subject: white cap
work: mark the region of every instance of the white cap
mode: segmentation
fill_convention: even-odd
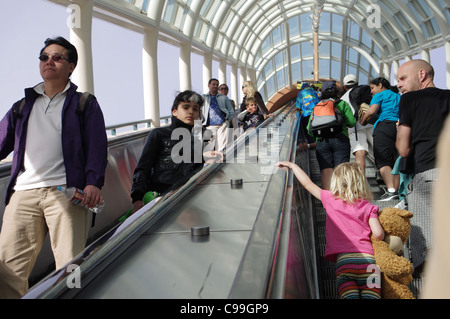
[[[348,85],[352,85],[357,83],[356,76],[352,74],[349,74],[345,76],[343,80],[343,84],[346,86]]]

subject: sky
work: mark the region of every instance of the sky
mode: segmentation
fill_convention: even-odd
[[[47,37],[62,36],[70,40],[70,31],[67,25],[67,20],[70,14],[65,7],[46,0],[26,0],[14,1],[0,0],[3,5],[0,11],[0,40],[3,48],[0,52],[0,68],[3,79],[0,83],[0,119],[8,111],[12,104],[23,97],[25,88],[34,86],[42,81],[39,71],[38,55]],[[107,126],[144,119],[142,67],[142,54],[143,34],[125,29],[94,17],[92,31],[92,42],[94,73],[94,92],[102,108]],[[160,116],[168,116],[174,99],[179,91],[178,61],[179,49],[174,46],[159,41],[158,56],[159,54]],[[203,88],[202,79],[202,57],[192,54],[192,70],[201,77],[192,80],[192,89],[199,93],[206,93],[207,88]],[[213,77],[218,77],[218,64],[213,61]]]
[[[24,88],[31,87],[43,81],[39,73],[38,54],[44,44],[44,40],[49,37],[60,36],[70,39],[70,32],[66,22],[70,15],[65,7],[46,0],[22,0],[18,1],[0,0],[3,5],[0,14],[0,42],[2,46],[0,53],[0,70],[2,77],[0,84],[0,119],[7,112],[14,102],[22,98],[24,94]],[[142,54],[143,34],[113,25],[108,22],[95,18],[93,19],[92,41],[95,94],[102,108],[107,126],[144,119],[142,69]],[[173,101],[179,89],[179,75],[178,64],[179,48],[159,41],[158,56],[160,103],[160,116],[168,116]],[[208,88],[203,85],[202,76],[203,57],[192,53],[192,89],[199,93],[206,93]],[[431,51],[431,61],[438,61],[443,67],[436,66],[436,86],[445,88],[445,57],[442,50]],[[218,62],[213,61],[213,77],[218,77]],[[230,79],[229,68],[227,78]]]

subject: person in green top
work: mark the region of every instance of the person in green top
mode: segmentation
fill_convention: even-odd
[[[321,184],[323,189],[329,190],[331,177],[335,167],[344,162],[349,162],[351,149],[350,144],[348,129],[355,126],[356,122],[352,109],[347,102],[342,100],[338,102],[336,106],[339,112],[343,115],[344,123],[342,127],[342,131],[334,137],[330,138],[316,139],[316,156],[321,172]],[[330,99],[337,100],[339,91],[335,81],[323,82],[321,100]],[[307,129],[309,133],[309,121]]]

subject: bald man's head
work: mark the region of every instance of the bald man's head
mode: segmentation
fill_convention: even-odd
[[[401,65],[398,70],[398,83],[397,87],[400,89],[402,93],[423,89],[429,87],[435,87],[433,82],[435,73],[433,67],[427,62],[423,60],[418,59],[409,61]]]

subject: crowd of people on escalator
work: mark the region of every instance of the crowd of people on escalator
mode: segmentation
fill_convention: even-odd
[[[450,107],[450,91],[434,87],[434,68],[426,61],[418,59],[406,62],[399,67],[397,74],[398,84],[394,88],[385,77],[376,78],[366,85],[360,85],[355,75],[349,74],[344,77],[342,91],[332,82],[325,82],[319,92],[313,90],[305,83],[297,97],[297,105],[301,115],[302,126],[299,149],[315,147],[317,160],[321,171],[321,190],[316,188],[294,163],[279,163],[280,167],[287,167],[293,169],[300,182],[315,196],[322,200],[327,213],[327,238],[336,238],[336,232],[353,229],[355,221],[362,219],[366,221],[360,230],[360,237],[348,237],[353,243],[370,242],[367,229],[378,236],[377,227],[372,220],[373,216],[361,209],[358,213],[348,215],[349,207],[353,208],[355,203],[342,196],[342,192],[348,190],[336,188],[336,182],[341,176],[343,168],[350,160],[350,155],[354,154],[354,161],[359,164],[353,173],[359,175],[361,169],[364,175],[363,183],[365,185],[366,157],[370,155],[382,179],[381,183],[386,191],[377,201],[394,201],[395,207],[410,210],[413,214],[408,245],[415,278],[422,278],[430,251],[434,246],[434,236],[435,216],[440,213],[438,203],[431,203],[441,167],[437,166],[438,153],[437,149]],[[311,139],[309,128],[313,106],[330,97],[339,102],[337,109],[343,115],[342,130],[336,136]],[[340,281],[340,297],[345,298],[363,297],[372,298],[377,295],[365,286],[351,285],[360,274],[356,269],[361,269],[361,265],[351,264],[355,260],[350,258],[349,265],[345,263],[346,257],[341,255],[342,261],[338,265],[342,268],[344,263],[348,268],[348,281]],[[343,242],[341,251],[347,254],[360,253],[360,260],[367,261],[365,246],[350,249]],[[343,203],[334,206],[324,203],[327,193],[320,193],[328,190]],[[341,214],[341,220],[334,223],[330,221],[337,211]],[[334,248],[329,246],[324,255],[331,254]],[[420,287],[414,287],[416,295],[420,296]],[[354,190],[354,194],[366,194],[361,190]],[[367,201],[367,196],[360,196],[361,202]],[[338,270],[337,278],[343,278]],[[344,183],[349,189],[351,184]],[[329,94],[334,89],[337,93]],[[439,260],[440,256],[433,260]]]
[[[292,169],[303,186],[322,202],[328,215],[337,222],[327,230],[328,245],[326,255],[330,260],[353,267],[351,254],[358,253],[363,265],[373,264],[373,251],[368,243],[370,233],[382,239],[384,234],[377,218],[378,206],[370,203],[372,199],[366,176],[366,156],[372,155],[387,191],[381,196],[380,201],[396,200],[414,214],[410,239],[411,259],[417,272],[423,272],[430,248],[434,247],[432,227],[434,214],[431,203],[434,185],[439,177],[437,157],[437,146],[450,106],[450,91],[436,88],[433,82],[434,68],[424,60],[410,60],[399,67],[397,88],[392,87],[387,79],[380,77],[362,86],[351,73],[344,78],[342,91],[334,80],[325,82],[319,90],[305,83],[301,88],[297,100],[300,121],[299,150],[315,149],[321,173],[321,188],[295,164],[283,161],[276,166]],[[96,97],[90,94],[86,100],[69,78],[77,66],[78,56],[76,48],[63,37],[47,39],[39,55],[39,67],[43,82],[25,90],[25,97],[15,103],[0,122],[0,158],[4,158],[13,152],[11,179],[6,192],[5,209],[0,236],[0,298],[19,298],[28,292],[28,279],[47,235],[49,235],[57,269],[61,268],[85,249],[89,228],[89,210],[101,205],[108,151],[103,114]],[[243,101],[237,106],[227,97],[228,86],[213,78],[208,83],[208,92],[203,95],[187,89],[176,96],[171,109],[171,126],[153,129],[147,139],[134,172],[131,190],[131,213],[135,213],[147,203],[146,196],[150,193],[153,199],[172,191],[184,183],[208,162],[222,160],[221,153],[233,139],[228,128],[240,127],[247,131],[261,124],[270,114],[254,84],[248,80],[242,85]],[[315,106],[329,99],[344,119],[336,135],[324,137],[313,136],[310,130]],[[188,132],[189,158],[173,159],[173,148],[182,141],[172,138],[175,129]],[[82,196],[70,200],[59,190],[60,186],[77,189]],[[351,242],[343,243],[337,232],[348,226],[352,229]],[[202,134],[210,132],[209,150],[203,147],[204,140],[196,141],[196,132]],[[343,290],[342,297],[354,297],[359,286]],[[364,295],[370,298],[379,297],[379,290],[366,290]],[[342,287],[347,284],[347,274],[338,273]],[[351,153],[356,159],[350,164]]]

